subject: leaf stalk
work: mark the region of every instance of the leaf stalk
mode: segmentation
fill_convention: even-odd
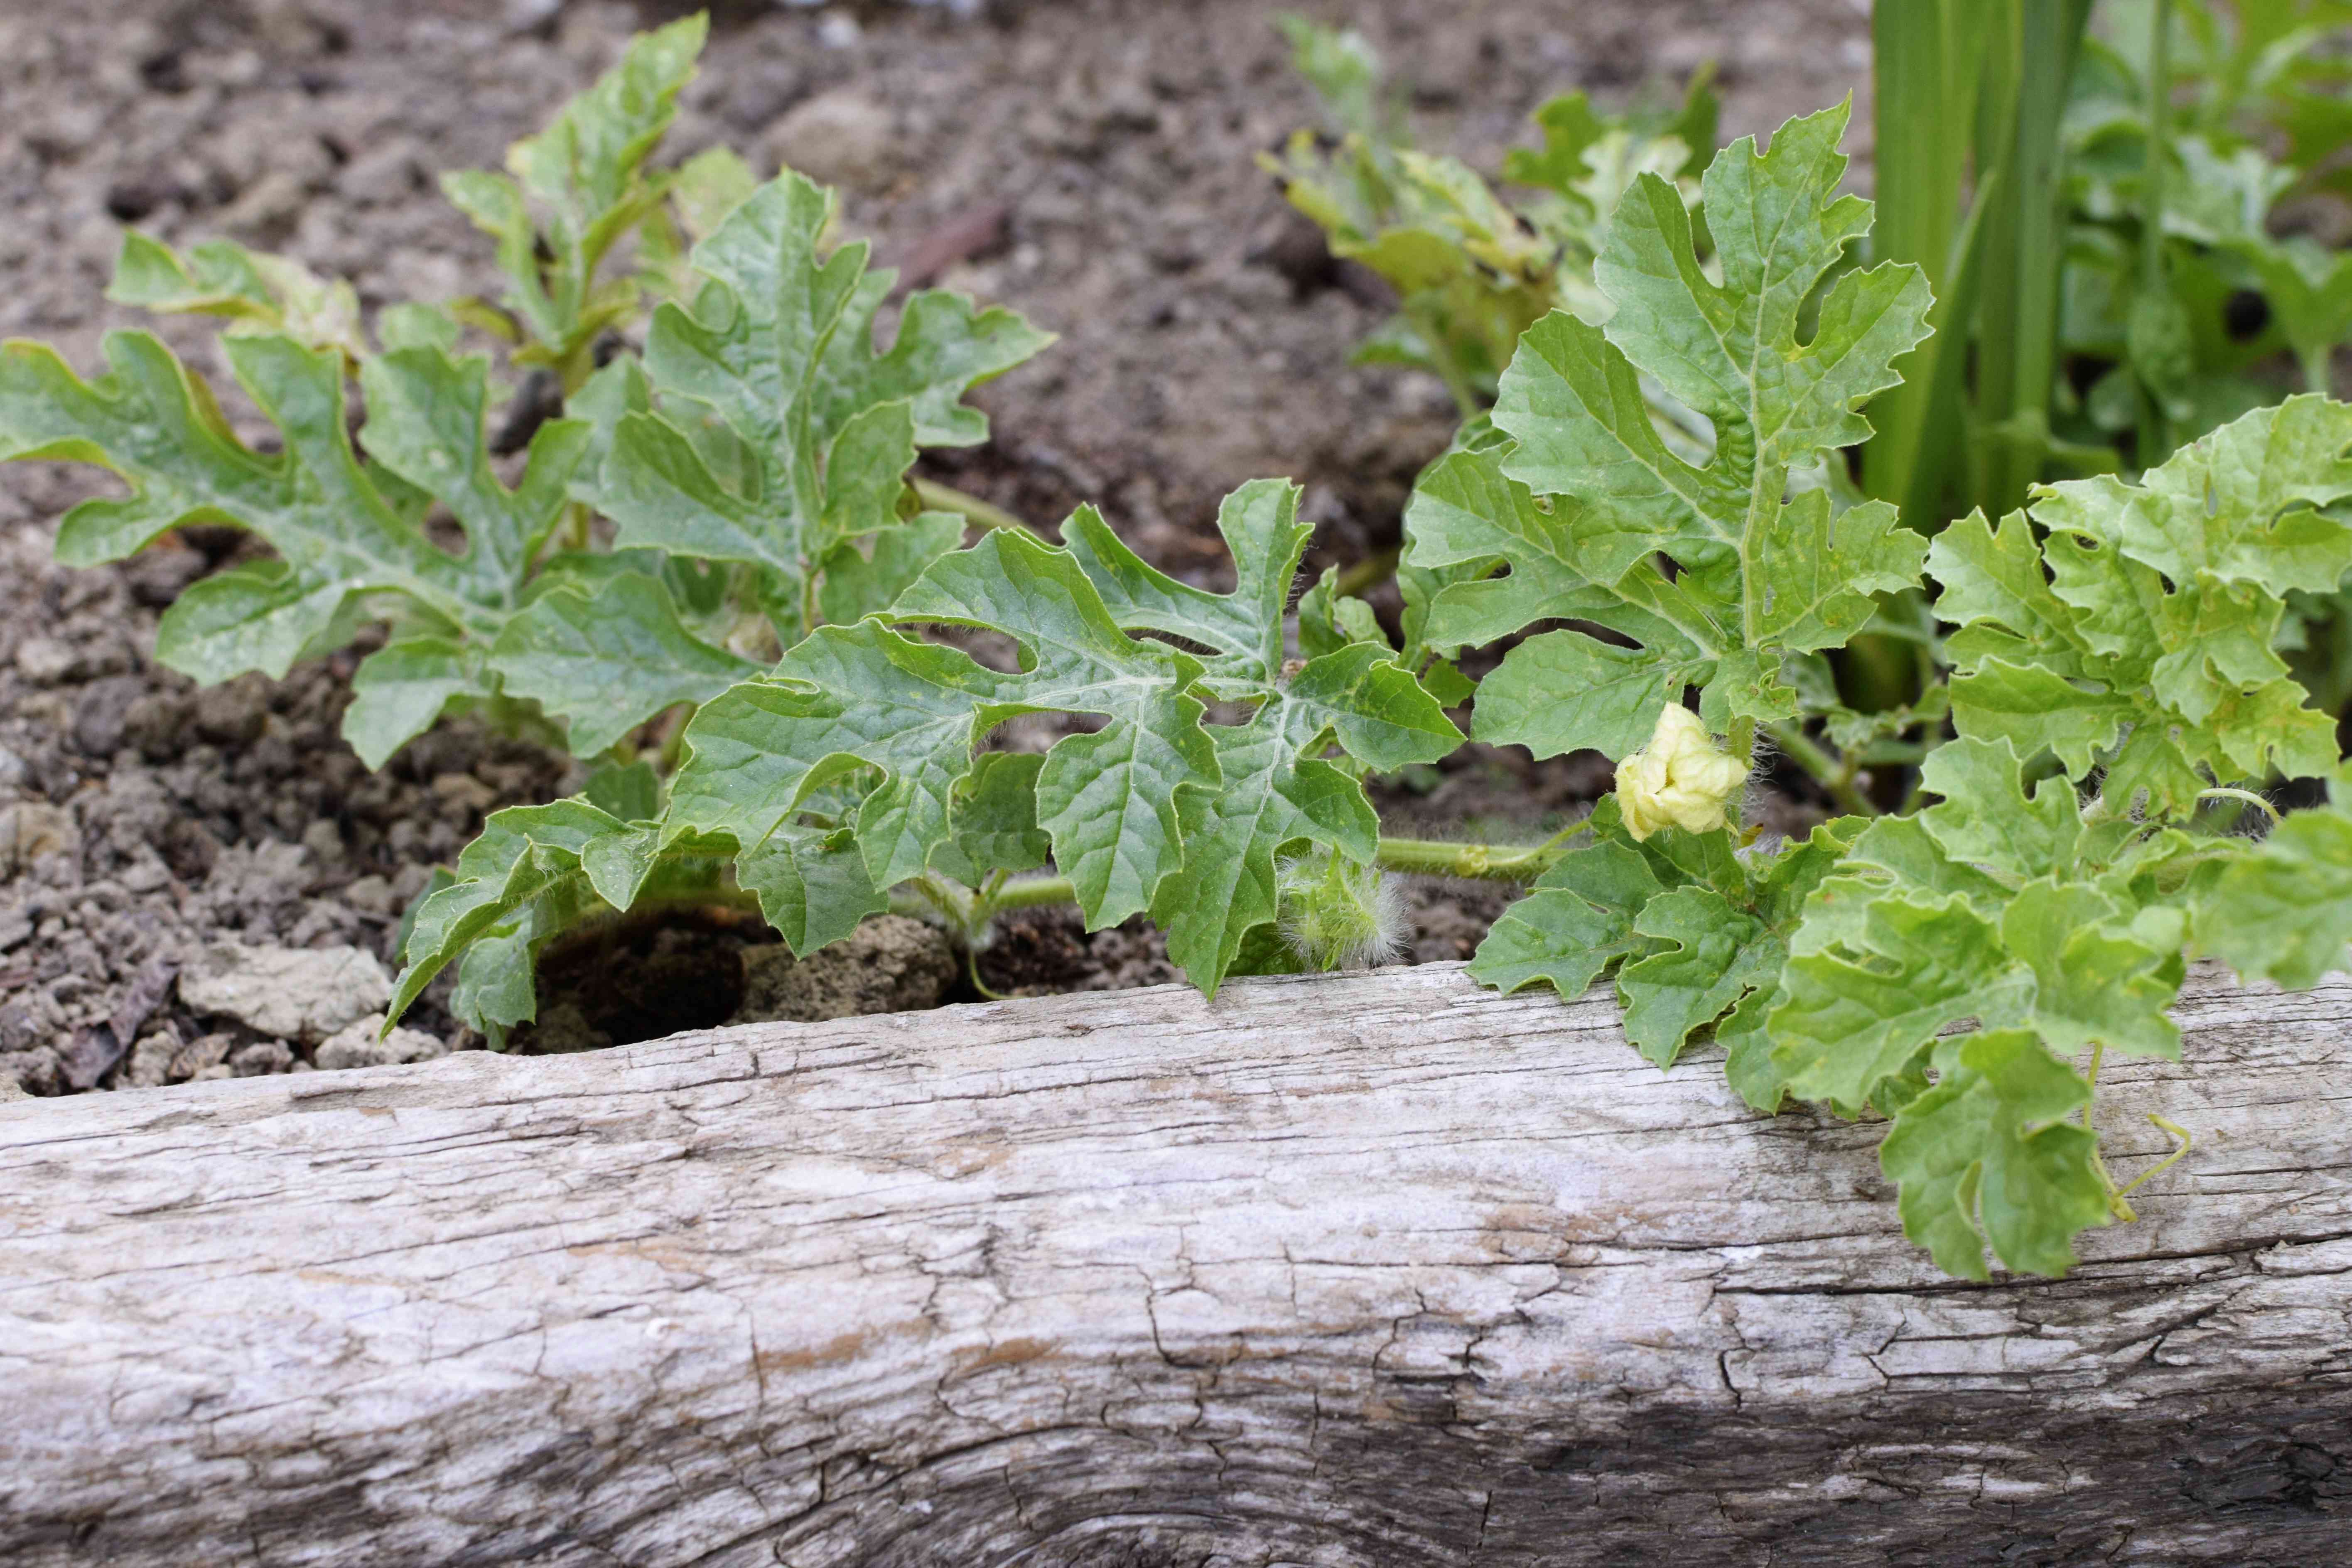
[[[1006,530],[1042,538],[1037,529],[1012,512],[962,490],[926,478],[910,475],[908,482],[925,508],[961,514],[972,526],[985,530]]]
[[[1796,725],[1779,721],[1767,727],[1767,731],[1780,752],[1822,785],[1836,805],[1850,814],[1873,817],[1883,813],[1858,787],[1858,769],[1852,756],[1841,762],[1803,733]]]

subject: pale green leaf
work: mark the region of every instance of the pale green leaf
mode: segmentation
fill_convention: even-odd
[[[488,695],[478,670],[463,645],[445,637],[414,637],[388,644],[362,662],[352,676],[352,700],[344,714],[341,731],[367,767],[380,769],[406,741],[428,728],[460,697]]]
[[[494,928],[532,919],[542,905],[555,905],[558,919],[568,921],[592,895],[579,860],[581,852],[601,836],[627,833],[627,825],[580,801],[560,801],[545,806],[514,807],[489,816],[481,833],[459,856],[453,884],[427,899],[415,912],[406,948],[406,964],[395,986],[386,1018],[396,1020],[439,970]],[[501,1026],[520,1020],[509,1016],[498,1021]]]
[[[1848,951],[1813,951],[1790,959],[1785,970],[1780,1002],[1768,1019],[1775,1042],[1774,1059],[1793,1094],[1855,1109],[1871,1100],[1882,1085],[1901,1076],[1947,1024],[1972,1015],[1990,1024],[2011,1022],[2030,1001],[2032,975],[2004,950],[1997,928],[1956,898],[1936,904],[1889,896],[1870,902]]]
[[[2336,784],[2336,804],[2326,809],[2292,812],[2260,845],[2248,849],[2222,869],[2198,902],[2194,919],[2195,942],[2200,950],[2221,956],[2246,979],[2266,978],[2290,989],[2309,988],[2329,973],[2347,968],[2347,942],[2352,942],[2352,815],[2346,812],[2346,785]]]
[[[1004,310],[975,314],[961,299],[929,291],[909,300],[890,349],[877,353],[871,325],[891,275],[867,272],[863,241],[826,249],[833,195],[790,172],[743,198],[691,253],[698,285],[690,301],[660,305],[649,330],[645,365],[654,395],[642,407],[620,387],[599,400],[614,431],[595,500],[620,525],[620,543],[755,565],[764,572],[763,600],[787,646],[803,635],[819,601],[818,575],[832,562],[857,580],[836,594],[835,620],[884,608],[880,587],[910,580],[919,549],[941,538],[941,524],[926,522],[914,536],[856,547],[851,542],[897,531],[904,475],[919,447],[970,443],[984,435],[984,420],[958,402],[968,389],[1025,358],[1051,340]]]
[[[788,651],[773,676],[740,684],[704,705],[685,731],[686,760],[671,783],[669,831],[726,834],[748,847],[761,844],[817,789],[862,763],[880,769],[886,777],[859,810],[860,839],[875,880],[886,887],[919,872],[948,831],[950,793],[970,769],[981,716],[1009,696],[1014,680],[987,669],[960,652],[912,640],[871,621],[823,629]]]
[[[728,215],[751,195],[759,183],[756,174],[740,154],[723,145],[713,145],[685,161],[669,182],[668,195],[688,236],[697,241],[713,232]]]
[[[1070,552],[1099,591],[1110,615],[1123,628],[1172,633],[1215,650],[1203,663],[1213,678],[1264,683],[1277,679],[1283,660],[1283,619],[1298,559],[1313,529],[1297,519],[1298,488],[1285,480],[1263,479],[1249,482],[1224,498],[1217,522],[1234,563],[1239,584],[1232,594],[1215,594],[1176,581],[1145,563],[1112,531],[1093,507],[1080,507],[1063,528]]]
[[[354,359],[365,353],[358,295],[348,280],[326,281],[289,258],[256,252],[224,239],[199,243],[182,258],[161,242],[136,231],[125,231],[107,299],[158,313],[194,312],[227,318],[229,332],[278,332],[314,348],[331,347]]]
[[[932,563],[961,545],[967,525],[960,514],[925,511],[899,525],[884,528],[863,540],[844,540],[824,556],[819,604],[826,621],[841,625],[885,611]]]
[[[1204,994],[1213,995],[1253,930],[1275,921],[1279,909],[1276,855],[1297,840],[1318,842],[1368,861],[1377,843],[1378,822],[1357,783],[1325,763],[1299,756],[1302,744],[1321,726],[1297,706],[1276,700],[1263,705],[1248,724],[1213,728],[1222,783],[1215,794],[1202,800],[1195,820],[1187,820],[1184,863],[1158,886],[1151,913],[1166,932],[1169,954]]]
[[[2352,491],[2352,408],[2305,395],[2249,414],[2185,447],[2134,485],[2111,475],[2039,488],[2031,512],[2050,536],[2035,559],[2025,521],[2011,517],[1995,532],[1978,517],[1954,526],[1930,552],[1930,570],[1947,585],[1941,614],[1962,624],[1948,646],[1962,672],[1952,683],[1953,714],[1965,733],[2010,739],[2024,757],[2048,748],[2078,778],[2105,764],[2106,793],[2119,809],[2141,798],[2151,814],[2185,814],[2209,784],[2328,773],[2337,759],[2333,719],[2310,706],[2276,652],[2288,591],[2331,592],[2352,562],[2352,528],[2330,510]]]
[[[1549,984],[1564,999],[1580,996],[1612,962],[1647,947],[1646,940],[1633,935],[1631,920],[1623,910],[1600,907],[1564,889],[1538,889],[1512,904],[1488,931],[1467,971],[1475,981],[1507,993],[1538,983]]]
[[[607,324],[635,310],[635,287],[597,288],[598,266],[616,240],[656,205],[664,187],[643,165],[675,117],[677,96],[692,76],[708,28],[708,17],[698,13],[634,38],[620,62],[564,106],[545,129],[508,150],[509,175],[470,170],[444,174],[441,186],[447,198],[498,243],[498,263],[509,282],[504,301],[526,324],[545,363],[561,363],[580,352]]]
[[[606,765],[591,773],[583,785],[583,797],[591,805],[622,821],[631,823],[657,819],[661,812],[661,781],[651,763],[640,758],[624,765]]]
[[[1951,859],[1983,867],[2018,879],[2063,873],[2072,868],[2082,826],[2072,784],[2063,777],[2042,780],[2029,798],[2021,784],[2020,760],[2009,742],[1966,736],[1936,748],[1922,767],[1922,787],[1943,799],[1921,814],[1920,822]]]
[[[633,574],[617,575],[592,595],[570,590],[542,594],[507,624],[488,660],[510,694],[536,700],[548,713],[567,718],[569,742],[575,755],[593,756],[674,703],[704,703],[740,680],[761,673],[761,667],[698,638],[686,628],[666,587],[656,578]]]
[[[2058,1277],[2073,1267],[2072,1237],[2108,1219],[2107,1190],[2096,1168],[2095,1134],[2066,1119],[2089,1102],[2089,1087],[2026,1030],[1993,1030],[1958,1041],[1938,1083],[1904,1106],[1881,1148],[1881,1167],[1899,1185],[1906,1236],[1929,1248],[1939,1267],[1965,1278],[1986,1279],[1983,1250],[1988,1242],[2004,1265],[2029,1272]]]
[[[1524,642],[1478,685],[1475,728],[1479,740],[1495,744],[1522,744],[1540,757],[1588,747],[1619,758],[1640,748],[1651,735],[1659,711],[1669,703],[1680,703],[1685,687],[1713,667],[1702,658],[1662,659],[1656,647],[1624,648],[1601,641],[1582,632],[1566,629],[1543,633]]]
[[[2036,979],[2030,1021],[2052,1048],[2067,1053],[2096,1045],[2140,1056],[2179,1057],[2180,1032],[2168,1012],[2178,993],[2180,935],[2176,920],[2162,946],[2152,946],[2130,930],[2123,909],[2111,898],[2085,885],[2038,880],[2021,889],[2001,918],[2001,940],[2032,972]]]
[[[1329,567],[1299,599],[1297,609],[1299,648],[1304,657],[1310,659],[1356,642],[1376,643],[1386,648],[1389,640],[1372,606],[1362,598],[1337,593],[1338,570]]]
[[[1585,154],[1609,132],[1609,123],[1592,109],[1585,93],[1579,91],[1553,97],[1538,107],[1533,117],[1545,143],[1539,151],[1516,147],[1506,153],[1502,170],[1504,179],[1518,184],[1549,188],[1563,195],[1572,195],[1588,173]]]
[[[503,1049],[512,1027],[536,1018],[536,985],[537,921],[523,916],[488,926],[468,942],[458,960],[457,977],[449,994],[449,1010],[462,1022],[482,1034],[495,1049]]]
[[[734,832],[742,843],[756,843],[816,784],[839,773],[835,758],[880,767],[886,778],[858,810],[858,837],[877,885],[886,886],[920,871],[948,831],[949,792],[971,767],[971,748],[979,734],[1021,711],[1056,710],[1108,715],[1105,728],[1056,745],[1038,777],[1039,819],[1090,921],[1108,923],[1148,907],[1151,892],[1181,858],[1178,791],[1213,788],[1218,777],[1213,742],[1199,724],[1203,704],[1187,692],[1200,663],[1160,644],[1138,641],[1120,631],[1073,558],[1027,537],[1001,531],[938,562],[900,598],[897,613],[909,619],[992,627],[1013,635],[1024,647],[1024,672],[999,676],[956,650],[914,642],[871,622],[824,630],[786,655],[773,684],[740,688],[703,710],[688,733],[692,752],[673,790],[673,822]]]
[[[260,333],[224,339],[223,351],[253,404],[278,428],[284,450],[267,455],[247,449],[230,431],[205,384],[150,335],[121,332],[107,339],[108,375],[82,383],[49,350],[20,343],[0,352],[0,456],[58,458],[103,464],[128,481],[130,496],[82,503],[59,526],[58,557],[78,565],[118,558],[180,523],[227,522],[253,531],[277,555],[196,583],[162,617],[157,657],[204,681],[220,680],[249,668],[279,677],[292,662],[348,638],[364,616],[397,616],[403,639],[458,644],[475,658],[498,637],[521,602],[529,563],[565,509],[567,487],[591,437],[579,422],[553,420],[536,432],[520,481],[509,490],[492,471],[486,447],[487,367],[481,359],[453,360],[437,346],[409,347],[362,362],[368,458],[358,456],[346,423],[347,373],[341,350],[313,350],[282,334]],[[430,701],[411,658],[398,683],[389,664],[364,683],[358,720],[371,756],[385,755],[435,716],[458,688],[445,681],[443,702]],[[425,533],[426,512],[436,501],[465,527],[466,551],[454,555]]]
[[[846,420],[831,442],[824,458],[822,537],[828,542],[868,535],[898,522],[897,503],[905,488],[904,475],[916,458],[915,432],[909,405],[902,399],[866,407]]]
[[[740,884],[757,897],[763,916],[798,956],[849,935],[866,916],[887,910],[887,891],[873,884],[852,831],[787,823],[753,848],[735,856],[735,874]]]
[[[1761,986],[1746,994],[1717,1026],[1716,1038],[1726,1050],[1725,1069],[1727,1082],[1752,1109],[1768,1115],[1778,1114],[1787,1099],[1785,1079],[1772,1058],[1773,1041],[1766,1020],[1777,998],[1777,988]]]
[[[1662,1068],[1672,1066],[1691,1031],[1714,1021],[1748,989],[1775,979],[1785,952],[1769,941],[1764,922],[1733,906],[1713,888],[1686,885],[1649,900],[1633,923],[1634,934],[1654,940],[1654,950],[1622,965],[1617,982],[1626,1004],[1624,1026],[1627,1038],[1650,1060]]]
[[[156,650],[160,662],[203,683],[215,684],[252,669],[280,679],[293,663],[351,633],[350,584],[299,577],[281,560],[252,562],[199,580],[183,592],[158,626]],[[393,746],[408,737],[384,737]]]
[[[971,447],[988,439],[986,416],[961,401],[965,394],[1032,358],[1055,341],[1055,334],[1034,328],[1017,313],[999,306],[980,310],[967,297],[951,290],[925,289],[908,298],[889,349],[877,353],[873,347],[873,319],[890,277],[877,273],[851,304],[826,352],[816,414],[819,429],[839,429],[856,411],[902,399],[910,404],[916,444],[926,448]]]
[[[1801,491],[1744,541],[1743,563],[1753,605],[1752,632],[1788,650],[1805,651],[1843,646],[1874,614],[1874,594],[1896,592],[1916,585],[1927,547],[1927,538],[1898,524],[1895,508],[1880,500],[1858,503],[1833,516],[1827,490]]]
[[[403,952],[405,963],[387,1010],[387,1029],[442,969],[463,955],[451,1010],[501,1047],[509,1028],[535,1016],[534,961],[548,941],[600,910],[622,909],[666,875],[675,886],[712,887],[728,845],[698,840],[665,844],[652,823],[628,824],[580,799],[494,812],[477,838],[459,854],[453,880],[415,909]]]
[[[1035,869],[1049,863],[1052,852],[1050,837],[1037,826],[1036,783],[1045,757],[1039,753],[987,752],[976,757],[971,773],[957,788],[950,805],[950,835],[933,853],[930,867],[975,888],[993,873]]]

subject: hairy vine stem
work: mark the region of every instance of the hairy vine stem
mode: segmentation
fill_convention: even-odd
[[[2228,800],[2258,807],[2274,826],[2280,819],[2280,813],[2277,807],[2259,794],[2243,788],[2222,786],[2200,791],[2197,798],[2200,802],[2210,800]]]
[[[1403,874],[1517,883],[1533,880],[1559,858],[1561,845],[1585,826],[1579,820],[1537,847],[1509,847],[1399,837],[1381,838],[1375,862],[1381,868]],[[1076,886],[1065,876],[1041,876],[1003,879],[982,889],[965,889],[937,877],[926,876],[904,885],[891,895],[893,911],[920,918],[936,915],[970,935],[994,915],[1010,910],[1076,904]]]

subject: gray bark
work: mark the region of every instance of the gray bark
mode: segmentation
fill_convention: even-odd
[[[2149,1110],[2194,1131],[2195,1152],[2137,1195],[2141,1221],[2093,1234],[2071,1279],[1955,1283],[1904,1241],[1870,1129],[1747,1113],[1706,1059],[1661,1075],[1624,1047],[1610,1001],[1483,994],[1453,965],[1232,986],[1212,1005],[1174,987],[719,1031],[570,1058],[491,1057],[0,1107],[0,1560],[12,1564],[1306,1564],[2212,1563],[2305,1565],[2352,1560],[2351,982],[2289,996],[2191,975],[2184,1063],[2110,1063],[2099,1102],[2112,1166],[2126,1179],[2168,1147]]]

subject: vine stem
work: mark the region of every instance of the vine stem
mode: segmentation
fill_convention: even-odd
[[[1407,319],[1429,347],[1429,366],[1440,377],[1456,404],[1459,416],[1465,422],[1475,418],[1485,411],[1482,401],[1453,353],[1444,349],[1445,335],[1438,320],[1427,306],[1406,310]]]
[[[1394,576],[1401,562],[1401,547],[1392,547],[1358,562],[1340,572],[1334,580],[1334,594],[1339,596],[1361,597],[1374,587]]]
[[[1579,820],[1537,847],[1504,847],[1408,838],[1381,838],[1375,863],[1384,869],[1405,874],[1516,882],[1530,880],[1560,858],[1559,846],[1584,827]],[[908,914],[941,913],[959,924],[976,924],[997,912],[1009,910],[1076,904],[1076,886],[1066,877],[1045,876],[1013,879],[982,894],[967,895],[929,878],[919,879],[892,896],[893,910]]]
[[[2274,826],[2280,819],[2280,814],[2275,805],[2255,792],[2235,787],[2222,786],[2200,791],[2197,797],[2200,802],[2210,799],[2226,799],[2252,805],[2261,809]]]
[[[919,917],[937,913],[968,934],[975,931],[995,913],[1005,910],[1075,904],[1077,900],[1075,886],[1067,877],[1050,876],[1005,880],[983,889],[966,889],[929,873],[893,890],[890,896],[891,911]]]
[[[1857,787],[1854,769],[1833,760],[1830,753],[1792,725],[1778,721],[1766,727],[1776,746],[1823,786],[1836,804],[1850,813],[1873,817],[1882,813]]]
[[[1013,513],[964,491],[926,478],[911,477],[908,481],[925,508],[959,513],[971,525],[985,529],[1003,529],[1041,537],[1036,529]]]
[[[2095,1148],[2091,1161],[2107,1193],[2111,1213],[2119,1222],[2133,1223],[2138,1218],[2128,1200],[2128,1194],[2177,1163],[2189,1152],[2194,1141],[2188,1130],[2157,1113],[2148,1112],[2148,1121],[2178,1141],[2170,1153],[2126,1184],[2118,1188]],[[2084,1081],[2094,1101],[2105,1050],[2104,1043],[2095,1043]],[[2093,1127],[2093,1106],[2087,1100],[2082,1111],[2082,1124],[2086,1130]]]
[[[1463,879],[1517,882],[1530,880],[1559,859],[1559,846],[1586,826],[1580,820],[1569,826],[1542,844],[1529,847],[1515,847],[1419,839],[1382,837],[1380,841],[1374,863],[1383,869],[1407,874],[1450,877]]]
[[[683,755],[686,728],[698,710],[697,705],[689,702],[677,705],[663,719],[657,732],[659,739],[656,767],[665,776],[675,772]]]

